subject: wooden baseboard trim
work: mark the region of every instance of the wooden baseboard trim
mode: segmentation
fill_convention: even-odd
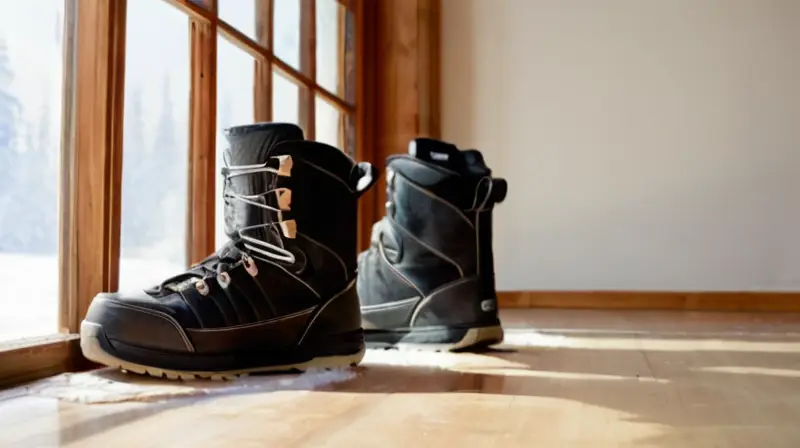
[[[499,308],[539,308],[661,310],[778,312],[800,312],[800,292],[695,292],[641,291],[499,291],[498,296]]]

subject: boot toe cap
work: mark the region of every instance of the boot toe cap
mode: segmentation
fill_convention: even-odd
[[[92,302],[87,313],[85,321],[92,324],[96,331],[101,331],[111,344],[120,343],[147,349],[176,352],[193,352],[193,346],[184,329],[172,313],[167,308],[151,297],[142,292],[141,294],[131,294],[109,293],[99,294]]]

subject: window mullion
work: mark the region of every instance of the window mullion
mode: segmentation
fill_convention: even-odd
[[[347,50],[346,46],[347,36],[347,9],[340,7],[336,7],[336,31],[336,41],[336,66],[337,78],[336,94],[342,98],[348,99],[346,94],[347,78],[347,65],[346,56]],[[347,147],[347,126],[350,121],[350,115],[346,113],[340,113],[338,125],[338,147],[346,153],[351,149]]]
[[[70,244],[75,240],[77,207],[75,202],[76,196],[73,192],[75,177],[75,107],[77,56],[77,0],[65,0],[65,37],[64,42],[62,124],[60,170],[61,176],[59,182],[60,193],[59,202],[59,247],[58,251],[59,263],[59,331],[63,333],[77,333],[80,320],[78,308],[76,286],[77,286]]]
[[[369,0],[355,0],[355,24],[355,70],[356,84],[354,93],[356,106],[355,114],[356,140],[354,157],[358,160],[364,160],[378,165],[384,161],[378,159],[380,155],[376,131],[378,123],[378,91],[377,40],[379,36],[377,22],[379,9],[377,2]],[[359,218],[358,222],[359,250],[365,250],[370,246],[371,227],[378,218],[379,211],[377,195],[373,187],[359,202]]]
[[[316,85],[316,0],[300,0],[300,70],[304,74],[310,79],[312,85]],[[308,139],[314,140],[316,128],[315,94],[313,89],[302,86],[299,90],[299,121]]]
[[[61,287],[67,294],[68,311],[62,315],[62,328],[76,333],[92,299],[98,292],[117,290],[119,267],[123,113],[125,57],[125,30],[126,0],[75,0],[77,4],[77,44],[75,85],[73,158],[69,201],[64,205],[70,207],[66,248],[62,247],[61,261],[67,274]]]
[[[191,73],[190,109],[189,178],[187,212],[187,259],[190,264],[196,263],[208,256],[215,249],[215,193],[216,157],[217,57],[217,20],[209,22],[201,18],[190,17]],[[217,0],[202,0],[203,6],[217,16]]]
[[[273,100],[272,89],[272,64],[269,59],[261,58],[256,58],[254,64],[254,82],[253,91],[254,99],[253,103],[254,107],[254,118],[256,122],[267,122],[272,121],[272,104]],[[255,20],[256,24],[256,40],[261,46],[271,52],[274,32],[274,5],[273,0],[256,0]]]

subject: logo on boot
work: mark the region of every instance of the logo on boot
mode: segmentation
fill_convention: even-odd
[[[482,311],[487,312],[495,311],[497,307],[496,306],[496,300],[494,299],[488,299],[490,300],[485,300],[481,302],[480,306]]]

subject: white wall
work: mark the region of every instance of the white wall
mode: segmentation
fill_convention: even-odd
[[[800,0],[443,0],[443,137],[463,146],[482,148],[497,175],[509,179],[509,198],[495,210],[495,242],[498,288],[505,290],[559,289],[750,290],[800,290]]]

